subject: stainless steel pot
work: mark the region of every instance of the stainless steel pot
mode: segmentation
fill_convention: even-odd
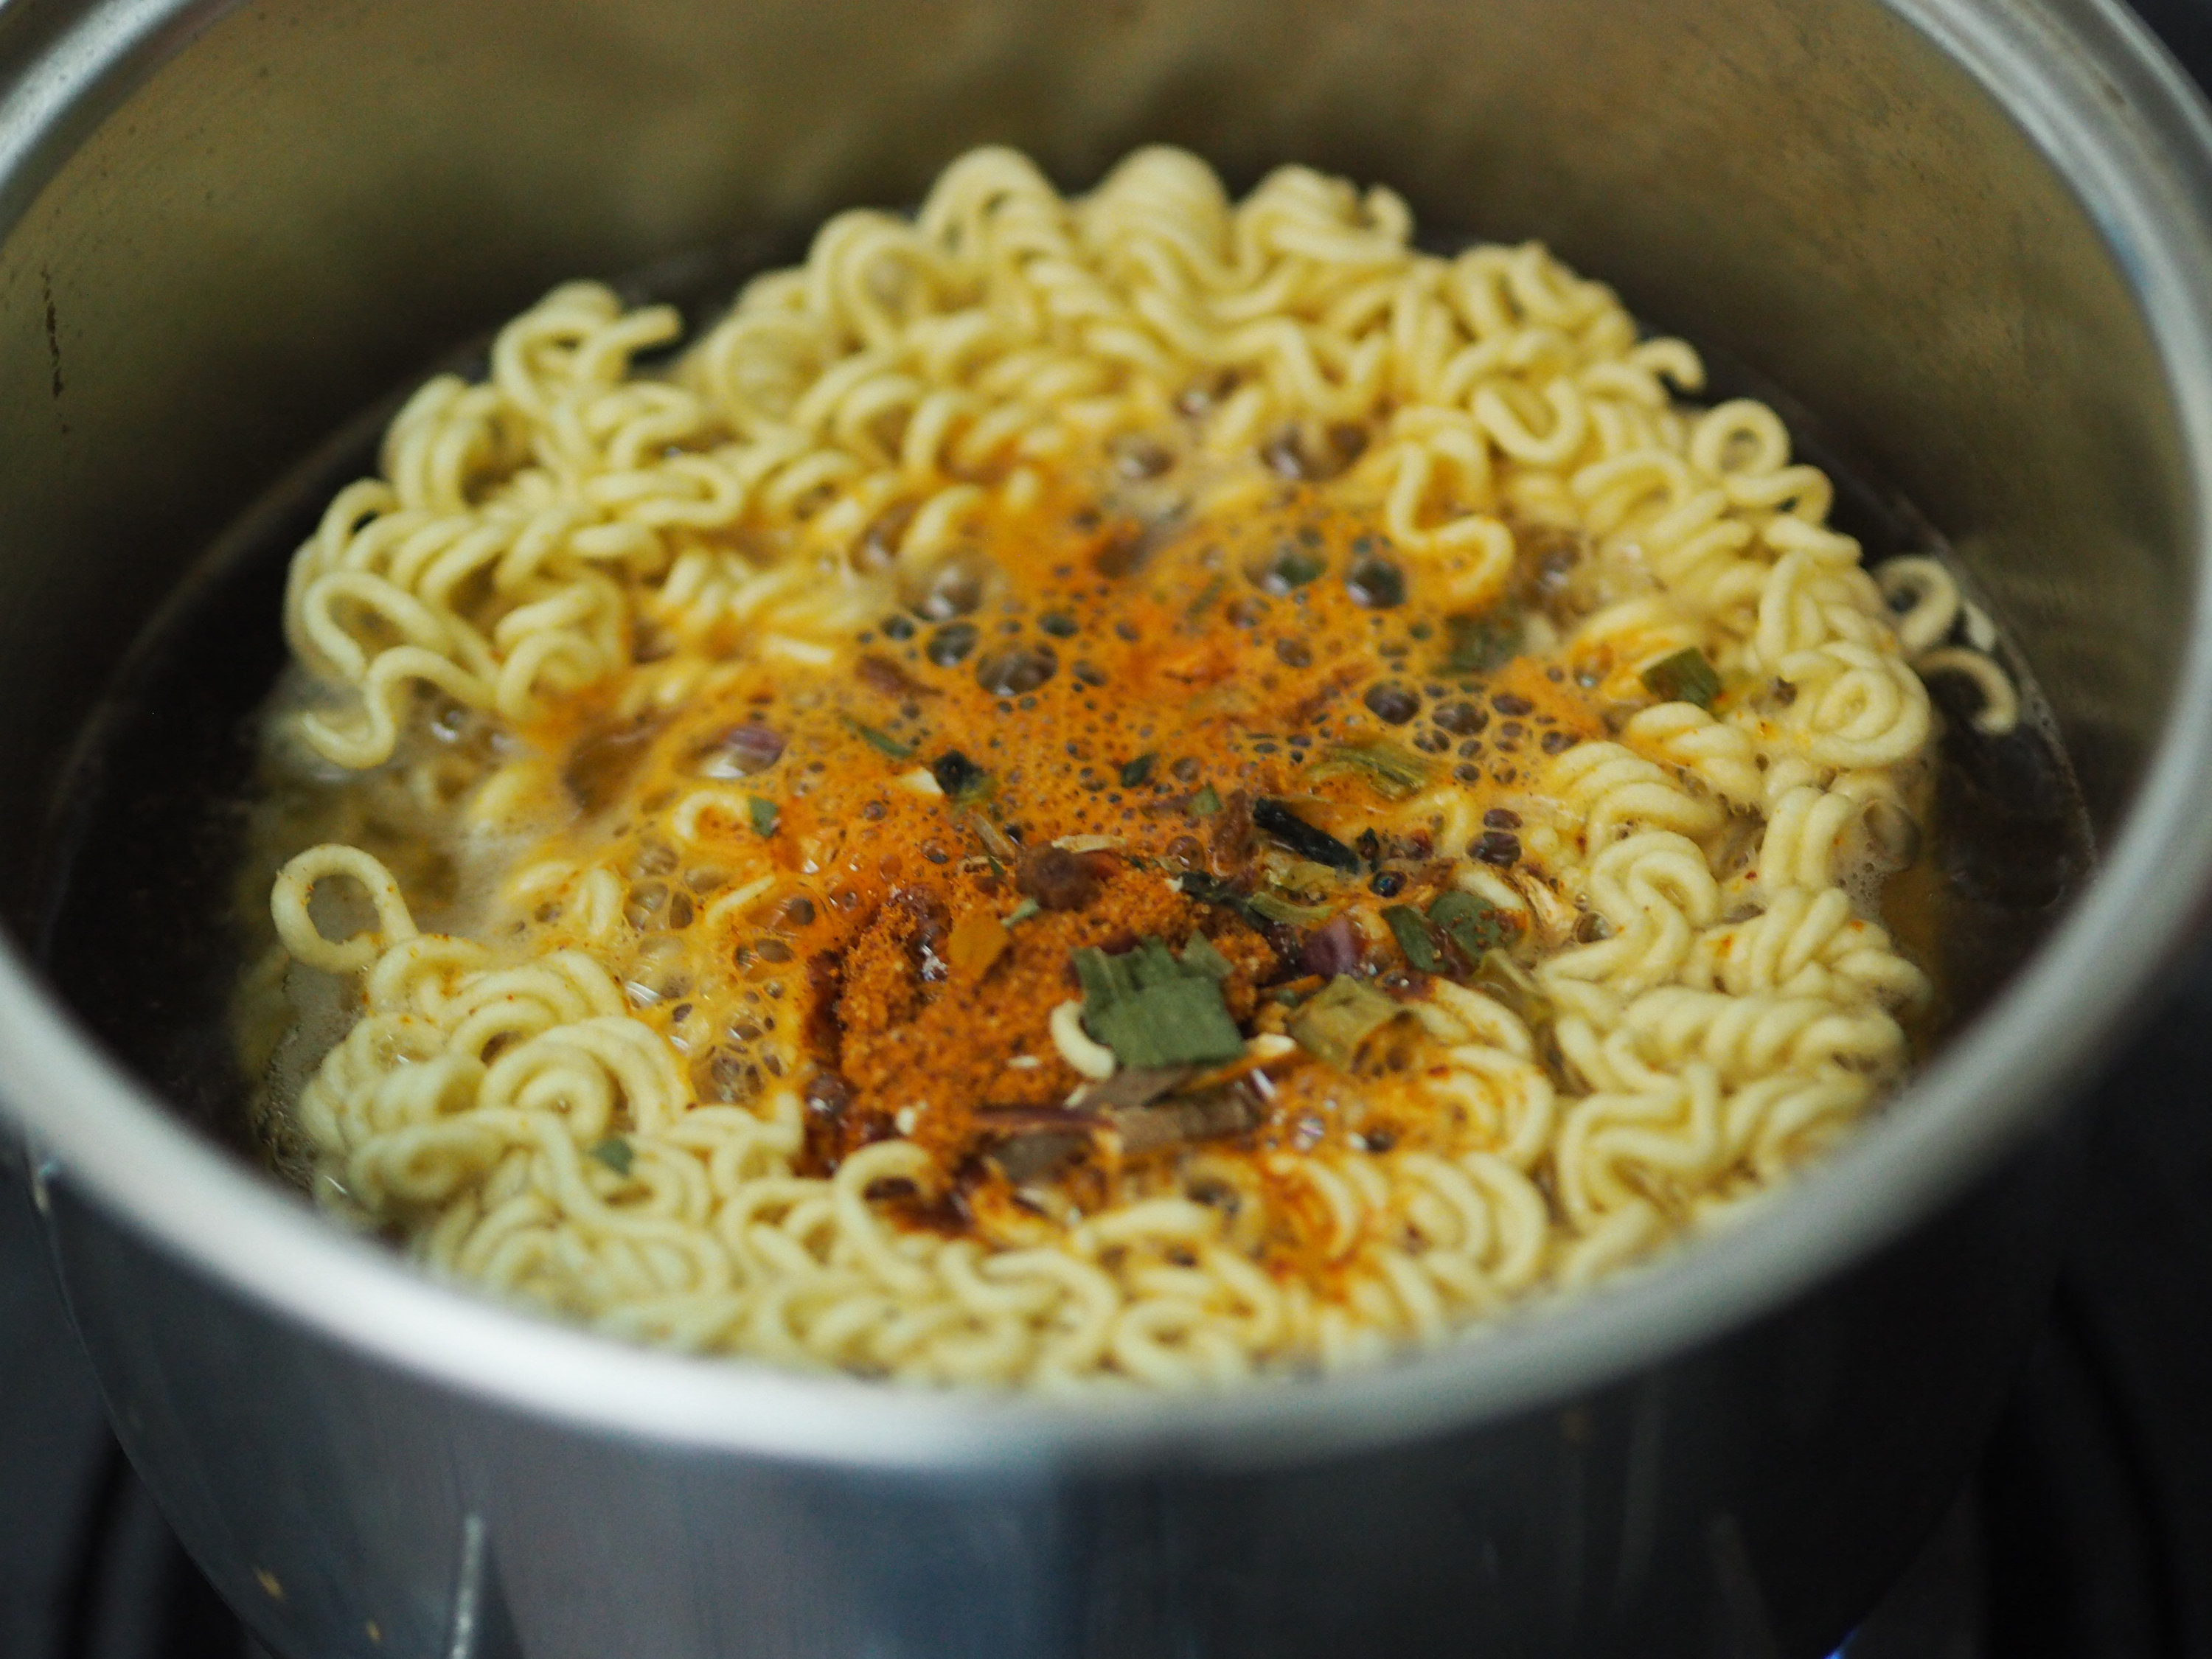
[[[335,0],[13,0],[0,14],[0,1073],[66,1287],[125,1445],[216,1584],[283,1655],[605,1655],[1820,1654],[1844,1633],[1948,1499],[1995,1412],[2048,1285],[2066,1177],[2065,1094],[2117,1035],[2191,919],[2212,861],[2212,641],[2199,613],[2212,559],[2212,125],[2142,33],[2100,0],[1578,0],[822,3],[802,9],[691,0],[561,0],[534,6]],[[338,1233],[173,1113],[91,1041],[28,963],[35,846],[68,746],[121,651],[200,545],[320,433],[550,283],[753,228],[787,234],[849,202],[908,200],[949,155],[986,137],[1022,143],[1072,184],[1143,139],[1190,143],[1241,179],[1285,157],[1395,183],[1430,225],[1547,240],[1656,321],[1729,349],[1818,410],[1953,536],[2051,695],[2108,851],[2102,873],[2030,966],[1875,1128],[1759,1222],[1605,1292],[1417,1360],[1340,1381],[1096,1409],[908,1393],[627,1351],[477,1303]]]

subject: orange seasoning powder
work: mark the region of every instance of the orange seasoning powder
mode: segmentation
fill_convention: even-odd
[[[1449,618],[1423,602],[1421,573],[1388,547],[1370,514],[1300,480],[1272,482],[1236,514],[1146,524],[1098,495],[1050,491],[1028,511],[984,517],[913,606],[829,646],[817,664],[730,648],[701,690],[662,714],[615,722],[602,704],[524,736],[559,760],[579,815],[542,854],[615,868],[626,880],[630,1000],[685,1057],[701,1100],[744,1100],[782,1079],[809,1102],[806,1174],[828,1174],[856,1147],[897,1133],[929,1150],[944,1177],[939,1196],[893,1206],[907,1224],[1023,1243],[1146,1190],[1194,1152],[1238,1166],[1274,1200],[1258,1255],[1278,1273],[1316,1273],[1333,1251],[1304,1185],[1281,1179],[1282,1159],[1334,1141],[1375,1149],[1466,1138],[1411,1081],[1436,1055],[1413,1019],[1389,1021],[1328,1060],[1284,1037],[1308,1002],[1342,975],[1400,1004],[1420,995],[1427,972],[1486,972],[1440,929],[1409,941],[1385,910],[1424,911],[1471,860],[1510,873],[1522,861],[1518,828],[1542,760],[1605,730],[1597,673],[1516,643],[1573,547],[1555,536],[1510,601],[1480,618]],[[1054,1010],[1084,995],[1078,952],[1121,957],[1151,939],[1179,954],[1205,940],[1221,1007],[1249,1042],[1245,1058],[1086,1079],[1053,1036]],[[1449,784],[1480,818],[1480,831],[1449,846],[1423,794]],[[557,905],[534,917],[542,949],[569,943]],[[1533,956],[1540,941],[1502,937],[1498,956]],[[775,879],[736,883],[766,853]]]

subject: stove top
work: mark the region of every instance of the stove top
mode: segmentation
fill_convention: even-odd
[[[1837,1659],[2212,1659],[2212,945],[2175,980],[2175,996],[2099,1087],[2086,1194],[2050,1317],[1980,1468],[1914,1565],[1850,1638]],[[48,1279],[25,1194],[0,1180],[0,1659],[270,1659],[196,1571],[109,1436],[92,1380]],[[2140,12],[2201,83],[2212,86],[2212,0],[2135,0]]]

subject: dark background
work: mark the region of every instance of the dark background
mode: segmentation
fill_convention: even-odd
[[[2169,1003],[2098,1087],[2087,1193],[2049,1324],[1980,1473],[1922,1566],[1846,1650],[1850,1659],[2212,1659],[2212,947],[2173,975]],[[109,1438],[94,1389],[51,1286],[24,1193],[0,1177],[0,1659],[238,1659],[248,1650],[240,1628],[187,1564]],[[2200,82],[2212,85],[2212,0],[2139,0],[2136,8]]]

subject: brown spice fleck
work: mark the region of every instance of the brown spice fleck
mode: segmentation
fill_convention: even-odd
[[[863,685],[887,696],[902,699],[943,695],[939,688],[916,681],[898,664],[889,657],[875,653],[863,653],[855,664],[855,675]]]
[[[1468,848],[1469,855],[1482,862],[1501,867],[1508,867],[1518,862],[1522,850],[1518,837],[1510,832],[1493,830],[1482,834]]]
[[[1017,889],[1048,911],[1078,910],[1092,902],[1114,862],[1109,855],[1098,852],[1079,854],[1048,845],[1023,853],[1017,872]]]
[[[1251,857],[1255,837],[1249,792],[1238,788],[1228,796],[1212,819],[1210,836],[1212,859],[1218,870],[1231,871],[1239,868]]]

